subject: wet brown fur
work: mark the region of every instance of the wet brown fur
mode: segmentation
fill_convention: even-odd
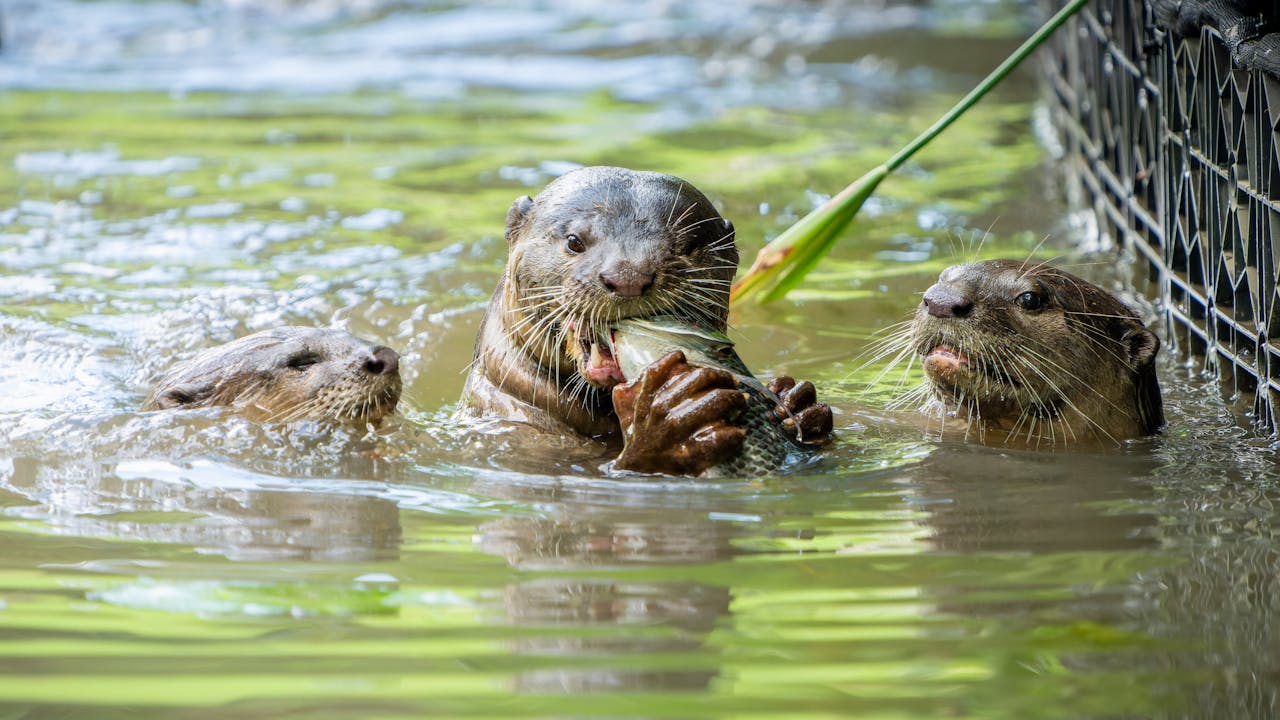
[[[903,356],[915,356],[925,364],[926,383],[910,397],[923,399],[926,412],[964,421],[968,435],[986,442],[1024,442],[1030,445],[1090,442],[1109,444],[1157,432],[1165,422],[1154,361],[1160,345],[1158,337],[1144,326],[1138,314],[1100,287],[1052,266],[1016,260],[993,260],[949,267],[933,288],[973,303],[963,317],[935,317],[923,301],[896,343]],[[969,358],[968,368],[931,364],[928,354],[940,345],[953,348]],[[1029,311],[1017,299],[1029,291],[1044,298],[1044,307]]]
[[[400,397],[401,382],[394,353],[336,330],[295,327],[285,327],[256,333],[204,351],[166,372],[144,405],[143,410],[227,406],[252,419],[265,422],[282,422],[325,419],[377,424],[394,411]]]
[[[536,198],[522,197],[513,202],[507,217],[508,261],[482,321],[464,394],[463,415],[505,418],[555,432],[573,432],[596,437],[615,434],[619,430],[608,387],[596,387],[582,373],[587,359],[572,326],[602,335],[611,321],[670,313],[722,330],[727,322],[729,285],[739,263],[732,225],[719,214],[709,200],[690,183],[668,175],[609,167],[586,167],[568,173],[548,185]],[[653,284],[638,296],[625,297],[610,292],[601,275],[653,274]],[[584,244],[583,252],[571,252],[565,239],[572,234]]]

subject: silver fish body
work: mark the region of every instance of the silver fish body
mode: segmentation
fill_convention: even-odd
[[[613,353],[625,377],[630,381],[640,376],[644,369],[675,349],[682,351],[690,364],[725,370],[734,376],[740,388],[748,397],[748,408],[735,424],[745,430],[746,435],[742,451],[730,459],[704,472],[704,476],[716,477],[769,475],[806,453],[781,427],[776,415],[776,408],[781,407],[778,398],[751,373],[734,349],[734,344],[723,333],[695,326],[676,318],[658,317],[619,321],[612,333]]]

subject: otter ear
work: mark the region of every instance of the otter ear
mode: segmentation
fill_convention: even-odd
[[[508,210],[506,222],[505,238],[509,243],[513,243],[517,231],[522,227],[533,204],[533,199],[526,195],[516,199]]]
[[[198,404],[210,397],[213,391],[213,386],[209,384],[188,383],[168,388],[157,395],[154,402],[157,408],[164,410],[171,409]]]
[[[1145,327],[1138,326],[1126,333],[1123,339],[1127,346],[1131,363],[1136,374],[1135,389],[1138,416],[1145,434],[1156,433],[1165,423],[1162,398],[1155,367],[1155,359],[1160,347],[1160,341],[1157,335]]]
[[[1126,332],[1122,339],[1127,347],[1131,364],[1136,369],[1153,363],[1160,347],[1160,341],[1157,335],[1140,324]]]

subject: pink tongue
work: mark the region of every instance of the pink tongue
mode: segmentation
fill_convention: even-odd
[[[961,362],[968,362],[969,360],[963,353],[952,347],[944,345],[939,345],[932,350],[929,354],[931,356],[939,356],[953,358]]]
[[[940,345],[931,350],[926,357],[926,361],[940,368],[952,368],[967,367],[970,363],[969,359],[966,355],[951,347]]]
[[[625,378],[616,360],[607,347],[602,347],[599,342],[591,342],[590,347],[590,355],[587,366],[587,373],[590,380],[602,383],[609,380],[613,380],[617,382],[625,382]]]

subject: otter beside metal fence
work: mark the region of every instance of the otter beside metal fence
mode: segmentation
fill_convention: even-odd
[[[1101,235],[1129,248],[1139,257],[1175,343],[1184,351],[1202,356],[1221,374],[1227,391],[1253,397],[1254,418],[1265,432],[1280,429],[1280,247],[1280,106],[1280,15],[1273,1],[1247,0],[1097,0],[1060,30],[1047,69],[1052,122],[1064,150],[1071,183],[1092,207]]]

